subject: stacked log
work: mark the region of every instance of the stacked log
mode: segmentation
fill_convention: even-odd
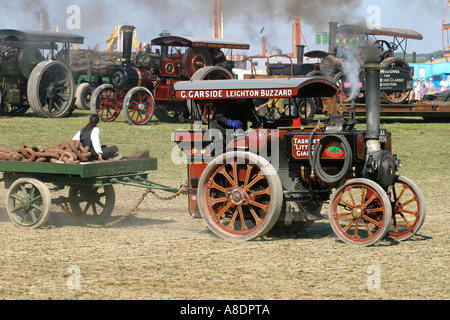
[[[69,68],[76,77],[80,75],[88,75],[88,69],[89,63],[91,66],[91,75],[98,77],[110,77],[115,69],[121,65],[122,52],[107,52],[88,50],[70,50]],[[135,59],[136,53],[132,53],[132,59]]]
[[[88,161],[91,154],[89,151],[89,147],[85,147],[78,141],[72,141],[68,142],[63,142],[42,150],[38,147],[34,146],[29,147],[23,143],[18,149],[12,148],[0,148],[0,160],[8,161],[23,162],[34,162],[38,163],[47,162],[63,164],[77,164]]]

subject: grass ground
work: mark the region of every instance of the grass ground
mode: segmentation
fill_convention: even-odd
[[[386,239],[369,248],[358,248],[346,245],[336,238],[327,220],[317,222],[307,230],[295,236],[266,238],[246,243],[232,243],[216,238],[206,227],[202,220],[192,219],[187,213],[187,199],[183,196],[168,203],[149,196],[136,213],[119,224],[107,229],[97,229],[83,226],[54,206],[52,216],[45,228],[37,230],[25,230],[17,228],[9,221],[4,205],[5,189],[0,185],[0,299],[125,299],[178,300],[215,299],[320,300],[339,299],[374,300],[446,300],[450,299],[449,264],[450,239],[448,224],[449,214],[449,184],[450,126],[446,123],[426,123],[418,118],[399,119],[388,118],[382,120],[382,126],[393,133],[393,149],[403,163],[401,174],[415,181],[422,190],[427,201],[427,218],[419,234],[407,241],[399,243]],[[151,156],[159,158],[159,169],[151,174],[152,179],[171,186],[178,186],[186,180],[186,167],[172,164],[170,155],[174,145],[170,140],[173,129],[188,127],[188,124],[167,124],[154,121],[145,127],[129,126],[121,116],[115,123],[100,123],[103,144],[119,146],[121,154],[128,155],[136,150],[149,149]],[[36,119],[32,113],[19,118],[0,118],[0,147],[14,147],[23,143],[45,147],[64,141],[70,141],[74,134],[88,122],[88,112],[76,111],[73,117],[62,119]],[[121,186],[116,188],[116,206],[113,216],[118,217],[126,213],[142,194],[141,190]],[[375,288],[368,286],[373,270],[378,270],[380,284]],[[73,270],[79,272],[80,286],[75,289],[70,285],[74,275]],[[322,212],[326,216],[327,205]]]

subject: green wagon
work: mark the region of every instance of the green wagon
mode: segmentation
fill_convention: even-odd
[[[0,170],[3,174],[2,180],[7,190],[6,201],[6,209],[10,218],[17,226],[27,228],[38,228],[43,226],[50,216],[52,204],[66,206],[73,215],[87,223],[96,224],[102,224],[111,214],[115,205],[115,196],[114,185],[121,184],[148,189],[155,189],[175,193],[180,192],[178,190],[155,183],[147,179],[149,172],[157,169],[157,158],[146,158],[144,159],[127,159],[115,161],[108,161],[77,164],[31,163],[4,161],[0,161]],[[65,189],[69,187],[68,195],[52,199],[51,192]]]

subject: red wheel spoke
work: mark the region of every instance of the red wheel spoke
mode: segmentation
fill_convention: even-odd
[[[359,239],[359,232],[358,234],[359,228],[359,220],[355,220],[355,229],[354,238]]]
[[[406,202],[402,203],[402,206],[406,206],[416,200],[414,199],[416,198],[413,198],[411,199]]]
[[[382,226],[381,225],[380,223],[365,215],[364,218],[367,222],[368,221],[378,227]]]
[[[346,212],[348,213],[343,213],[337,214],[337,217],[340,218],[350,216],[353,214],[350,212]]]
[[[225,197],[221,197],[223,198],[212,199],[211,204],[213,206],[217,204],[217,203],[221,203],[229,201],[227,200],[229,199]]]
[[[257,207],[262,209],[263,210],[267,213],[268,211],[269,205],[264,205],[254,201],[250,201],[249,204],[250,204]]]
[[[399,212],[408,214],[412,215],[416,217],[420,214],[419,213],[418,211],[409,211],[402,209],[400,209]]]
[[[355,201],[353,195],[351,191],[346,191],[349,193],[352,203],[352,205],[347,204],[350,208],[354,209],[355,205],[356,207]]]
[[[261,173],[258,173],[258,176],[249,184],[243,189],[246,191],[247,191],[254,185],[261,180],[265,178],[264,177]]]
[[[363,204],[365,200],[366,194],[366,189],[364,188],[361,189],[362,193],[361,204]]]
[[[372,204],[372,201],[376,199],[376,195],[372,195],[372,197],[365,203],[364,204],[362,207],[362,209],[368,208],[367,207],[371,202]]]
[[[369,223],[368,225],[367,221],[365,221],[366,229],[369,237],[371,237],[373,234],[371,229],[370,228]]]
[[[238,212],[238,210],[235,210],[235,211],[232,218],[230,222],[227,226],[229,228],[233,231],[235,230],[235,225],[234,227],[237,218]]]
[[[270,195],[270,188],[265,189],[260,191],[257,191],[250,194],[254,197],[262,195]]]
[[[408,220],[407,220],[403,214],[400,214],[400,215],[405,223],[408,229],[409,227],[410,229],[411,225]]]
[[[230,209],[233,204],[234,203],[230,202],[217,214],[216,213],[216,217],[220,220],[225,213]]]
[[[234,186],[238,186],[238,180],[237,167],[237,163],[234,163],[230,166],[232,166],[234,181]]]
[[[247,166],[247,170],[245,179],[244,184],[244,189],[246,188],[250,179],[251,172],[253,168],[252,166],[248,165]]]
[[[234,186],[238,186],[234,183],[234,181],[227,172],[225,167],[224,167],[218,172],[221,174],[230,182],[231,186],[236,187]]]
[[[254,209],[249,206],[248,207],[251,213],[257,224],[261,221],[263,220],[260,218],[259,217],[255,211],[254,210]]]
[[[212,189],[216,189],[224,193],[226,193],[226,189],[220,186],[213,181],[211,186],[209,187]]]
[[[403,188],[400,194],[396,200],[396,203],[398,203],[402,197],[405,192],[406,192],[408,188],[405,186],[403,186]],[[395,188],[394,189],[395,191]]]
[[[374,209],[369,209],[365,212],[369,213],[373,213],[382,212],[383,210],[383,208],[372,208]]]
[[[344,226],[344,230],[348,232],[348,231],[350,228],[350,227],[354,225],[355,221],[356,220],[351,220],[349,224],[345,227]]]
[[[239,215],[241,220],[242,226],[241,231],[245,230],[249,230],[245,222],[243,211],[241,206],[238,207]]]
[[[352,211],[355,207],[355,205],[352,205],[347,202],[346,201],[341,199],[342,200],[338,203],[341,204],[342,204],[352,209]]]

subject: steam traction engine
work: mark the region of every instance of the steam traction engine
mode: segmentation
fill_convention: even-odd
[[[124,51],[121,66],[114,71],[111,77],[111,84],[102,85],[95,90],[91,99],[91,113],[98,113],[102,121],[115,121],[122,110],[127,121],[132,124],[141,125],[148,123],[154,114],[162,121],[169,122],[179,122],[190,117],[193,112],[197,113],[197,109],[190,110],[186,102],[176,97],[172,86],[179,81],[192,79],[203,80],[230,79],[234,78],[231,69],[233,65],[231,61],[224,65],[214,65],[213,50],[223,48],[248,50],[250,45],[235,40],[213,39],[203,39],[188,37],[179,37],[166,34],[152,40],[152,46],[160,46],[160,50],[155,53],[149,52],[139,52],[133,62],[131,58],[133,26],[123,26]]]
[[[74,80],[71,72],[67,66],[67,61],[56,61],[68,51],[71,43],[81,44],[85,41],[83,37],[63,33],[28,31],[6,29],[0,31],[0,79],[1,83],[0,98],[0,112],[12,116],[18,116],[27,112],[30,107],[38,117],[51,118],[60,118],[66,116],[72,109],[74,97]],[[58,44],[62,45],[59,49]]]
[[[386,235],[397,240],[408,239],[419,231],[425,219],[426,207],[424,196],[416,184],[407,178],[396,175],[401,163],[392,152],[391,134],[380,129],[380,63],[365,64],[367,87],[367,131],[357,130],[353,112],[342,114],[330,114],[325,121],[304,126],[297,116],[268,121],[255,117],[254,130],[248,131],[217,132],[211,128],[206,129],[176,130],[172,138],[188,156],[189,206],[190,213],[195,216],[200,215],[215,234],[225,239],[236,240],[253,240],[277,229],[294,232],[303,230],[322,217],[320,213],[324,202],[329,201],[329,220],[336,235],[346,243],[362,246],[371,246]],[[261,98],[286,99],[294,100],[289,104],[300,107],[304,99],[317,96],[327,105],[336,104],[339,87],[331,81],[322,77],[300,78],[178,82],[175,86],[178,98],[193,99],[197,103],[217,112],[223,104],[242,109],[241,101],[251,102]]]

